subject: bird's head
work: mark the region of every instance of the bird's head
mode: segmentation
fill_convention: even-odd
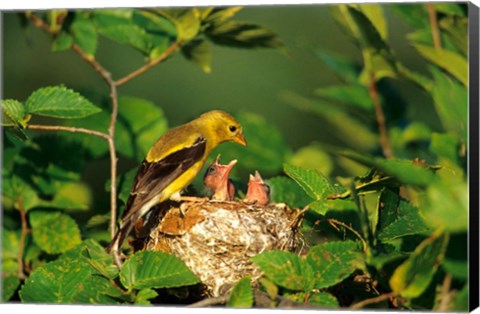
[[[208,125],[211,130],[215,133],[213,137],[217,139],[217,144],[230,141],[246,146],[247,144],[243,134],[241,125],[234,117],[227,113],[223,111],[219,110],[214,110],[205,113],[201,115],[202,121]]]

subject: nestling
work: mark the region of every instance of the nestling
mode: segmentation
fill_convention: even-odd
[[[234,198],[235,190],[234,186],[232,182],[229,178],[229,174],[233,167],[237,162],[237,160],[232,160],[226,165],[219,164],[220,156],[219,154],[214,161],[207,169],[203,178],[204,184],[212,194],[212,200],[223,201],[232,201]]]
[[[258,205],[265,206],[269,204],[270,200],[270,188],[263,180],[258,171],[255,171],[255,176],[250,174],[246,196],[244,200],[245,203]]]

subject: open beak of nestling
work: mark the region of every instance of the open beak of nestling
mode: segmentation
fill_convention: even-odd
[[[270,188],[263,180],[258,171],[256,171],[254,176],[250,174],[249,179],[247,191],[245,200],[247,203],[261,205],[266,206],[270,201]]]
[[[237,162],[237,160],[232,160],[225,166],[225,170],[222,175],[222,180],[228,181],[228,178],[231,171]]]

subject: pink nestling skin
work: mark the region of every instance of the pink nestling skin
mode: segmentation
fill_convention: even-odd
[[[250,174],[247,191],[244,201],[249,204],[254,204],[262,206],[268,205],[270,201],[270,188],[263,180],[257,170],[254,176]]]
[[[234,199],[235,189],[233,184],[229,177],[230,172],[235,164],[237,163],[237,160],[232,160],[228,165],[223,165],[219,163],[220,156],[219,154],[214,161],[208,168],[205,174],[203,179],[205,185],[212,194],[212,200],[223,201],[231,201]]]

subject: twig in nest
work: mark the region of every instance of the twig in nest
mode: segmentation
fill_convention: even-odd
[[[362,308],[367,305],[377,303],[382,301],[387,300],[395,296],[395,294],[394,292],[390,292],[390,293],[385,294],[372,298],[361,301],[350,306],[350,309],[358,309]]]

